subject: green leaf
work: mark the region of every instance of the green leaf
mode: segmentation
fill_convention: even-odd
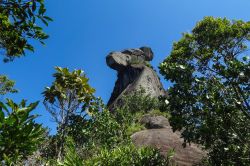
[[[47,16],[44,16],[45,19],[49,21],[53,21],[53,19]]]
[[[0,109],[0,123],[3,123],[4,119],[4,111],[3,113],[2,109]],[[0,126],[0,128],[1,128],[1,127]]]

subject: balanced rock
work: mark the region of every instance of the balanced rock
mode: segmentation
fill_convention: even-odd
[[[113,69],[117,71],[118,78],[116,82],[112,93],[107,105],[111,109],[119,105],[121,100],[122,96],[128,94],[133,91],[137,90],[144,89],[146,94],[150,94],[153,97],[157,97],[165,94],[163,87],[157,75],[154,70],[150,66],[149,60],[150,62],[153,58],[153,54],[152,50],[148,47],[142,47],[138,49],[127,49],[120,52],[111,52],[106,58],[107,65]]]

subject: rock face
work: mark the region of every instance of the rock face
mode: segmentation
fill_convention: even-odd
[[[117,71],[117,80],[114,88],[110,98],[108,102],[108,106],[111,111],[117,106],[122,105],[122,96],[130,93],[141,88],[143,88],[147,94],[149,94],[153,97],[157,97],[162,95],[166,95],[162,85],[155,71],[151,68],[149,63],[153,58],[153,53],[151,49],[147,47],[142,47],[138,49],[129,49],[119,52],[113,52],[109,54],[106,58],[107,65],[113,69]],[[148,129],[134,133],[131,137],[134,143],[139,146],[152,146],[160,149],[160,152],[165,156],[169,149],[175,149],[175,155],[173,159],[176,164],[186,166],[192,165],[199,162],[205,154],[198,146],[193,144],[185,148],[182,146],[183,142],[180,132],[173,132],[169,124],[168,119],[162,116],[155,116],[147,114],[141,118],[140,123],[144,125]]]
[[[154,116],[147,114],[145,115],[141,118],[140,123],[144,125],[147,129],[153,129],[168,128],[170,125],[167,119],[168,118],[166,118],[162,116]]]
[[[130,49],[124,50],[120,52],[111,52],[106,58],[107,65],[118,72],[118,78],[115,84],[115,86],[110,99],[107,105],[111,109],[120,104],[121,97],[135,90],[139,90],[141,86],[141,88],[145,89],[145,93],[149,94],[153,97],[157,97],[165,94],[163,87],[157,75],[153,69],[148,65],[150,65],[149,61],[153,60],[153,53],[151,49],[147,47],[142,47],[139,49]]]
[[[173,158],[173,162],[178,165],[181,166],[190,166],[200,162],[202,158],[207,154],[201,150],[197,145],[193,144],[189,145],[184,148],[182,145],[184,141],[181,137],[181,136],[180,132],[173,132],[171,127],[168,122],[167,118],[160,116],[144,115],[141,120],[140,122],[146,126],[147,130],[143,130],[135,133],[131,136],[133,142],[138,146],[149,146],[159,148],[162,155],[167,155],[167,153],[170,149],[174,149],[175,150],[175,154]]]

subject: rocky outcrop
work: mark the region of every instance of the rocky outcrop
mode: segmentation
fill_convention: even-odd
[[[149,60],[150,62],[153,58],[153,53],[151,49],[147,47],[142,47],[139,49],[127,49],[123,51],[119,52],[111,52],[106,58],[107,65],[113,69],[117,71],[117,80],[109,101],[107,105],[111,109],[120,104],[121,104],[121,100],[122,96],[128,94],[133,91],[138,90],[142,87],[144,89],[146,94],[150,94],[153,97],[157,97],[161,95],[165,95],[165,92],[161,83],[157,75],[154,70],[150,66]]]
[[[180,166],[190,166],[200,162],[202,158],[207,154],[198,147],[198,146],[194,144],[188,145],[184,148],[182,145],[184,141],[181,137],[181,133],[179,132],[173,132],[171,127],[168,122],[168,119],[162,116],[158,116],[146,115],[144,116],[143,116],[140,122],[146,126],[147,130],[143,130],[135,133],[131,136],[133,142],[138,146],[148,146],[155,147],[159,149],[160,149],[161,154],[166,156],[168,151],[171,149],[174,149],[175,153],[173,160],[174,163]]]
[[[169,128],[170,124],[169,125],[168,119],[162,116],[153,116],[149,114],[144,115],[141,119],[140,122],[143,125],[148,129],[156,129],[165,128]]]
[[[162,95],[166,95],[162,85],[156,73],[152,68],[149,63],[153,58],[153,53],[151,49],[147,47],[142,47],[138,49],[129,49],[119,52],[113,52],[109,54],[106,58],[107,65],[113,69],[117,71],[117,80],[114,88],[110,98],[107,105],[111,111],[116,107],[122,105],[122,97],[134,91],[140,90],[140,88],[143,88],[147,94],[148,94],[152,97],[157,97]],[[162,116],[155,116],[148,114],[141,117],[140,123],[144,125],[148,129],[134,133],[131,137],[134,143],[139,146],[152,146],[160,149],[161,153],[165,156],[170,148],[175,150],[175,155],[173,159],[176,164],[189,166],[199,162],[206,154],[196,145],[192,144],[186,148],[182,147],[183,141],[179,132],[173,132],[171,127],[169,124],[168,119]]]

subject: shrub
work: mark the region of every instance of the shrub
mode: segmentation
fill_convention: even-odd
[[[125,145],[123,146],[117,147],[111,151],[110,151],[106,149],[102,149],[101,153],[98,155],[84,162],[86,166],[108,166],[106,165],[113,166],[117,165],[121,166],[134,165],[153,166],[157,165],[158,166],[164,166],[168,165],[168,163],[166,159],[161,155],[160,154],[158,150],[150,148],[144,147],[140,148],[136,148],[134,145],[130,144],[129,145]]]
[[[124,95],[123,100],[123,105],[119,108],[125,109],[132,113],[141,112],[147,113],[148,112],[152,111],[153,109],[157,109],[159,106],[159,102],[157,98],[152,97],[148,94],[146,94],[145,90],[141,87],[139,90],[135,91],[134,92],[130,94]]]
[[[42,126],[34,122],[34,120],[38,115],[30,115],[33,110],[35,109],[39,102],[32,103],[26,107],[26,101],[24,100],[19,104],[14,103],[12,100],[7,99],[7,104],[0,102],[0,161],[4,161],[6,165],[14,165],[27,157],[37,150],[39,145],[43,140],[43,136],[45,131]]]

